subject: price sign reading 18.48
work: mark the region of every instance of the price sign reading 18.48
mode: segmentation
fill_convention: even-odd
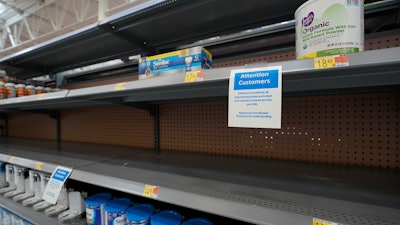
[[[322,69],[333,68],[337,67],[348,66],[349,64],[349,63],[347,55],[337,55],[333,56],[330,56],[314,58],[314,68],[317,69]]]

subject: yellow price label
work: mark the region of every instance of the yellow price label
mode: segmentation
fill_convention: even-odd
[[[185,78],[185,82],[195,82],[196,80],[197,73],[195,72],[187,72]]]
[[[337,223],[331,222],[319,219],[313,218],[313,225],[340,225]]]
[[[12,156],[6,161],[9,163],[13,163],[14,162],[16,158],[13,156]]]
[[[42,170],[43,168],[43,166],[44,164],[40,162],[37,162],[35,165],[35,169],[38,170]]]
[[[143,196],[147,197],[156,198],[158,195],[159,187],[150,185],[145,185],[143,193]]]
[[[39,100],[43,99],[45,94],[38,94],[37,99]]]
[[[204,77],[204,71],[197,71],[193,72],[186,72],[185,81],[186,82],[191,82],[202,81]]]
[[[115,85],[114,90],[114,91],[118,91],[122,90],[126,88],[127,84],[125,82],[123,83],[119,83]]]
[[[335,61],[334,57],[319,57],[314,59],[314,68],[317,69],[333,68],[336,67]]]

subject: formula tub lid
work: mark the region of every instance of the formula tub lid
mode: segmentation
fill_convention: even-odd
[[[109,193],[99,193],[88,197],[85,201],[86,205],[90,207],[95,206],[97,206],[105,203],[111,199],[112,197],[113,196]]]
[[[104,207],[104,210],[109,213],[118,213],[126,210],[131,204],[131,203],[130,199],[124,198],[117,198],[119,199],[114,199],[107,202],[106,203]]]
[[[149,220],[150,218],[154,213],[154,206],[150,204],[137,204],[127,209],[126,214],[126,218],[132,222],[136,222],[138,223]]]
[[[177,211],[171,210],[163,210],[165,211],[161,211],[155,214],[151,217],[151,224],[154,225],[180,225],[182,220],[182,216]]]
[[[189,219],[182,224],[183,225],[212,225],[214,224],[210,221],[204,218],[193,218]]]

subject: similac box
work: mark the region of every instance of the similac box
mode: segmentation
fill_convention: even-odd
[[[164,75],[179,73],[183,73],[199,71],[211,68],[212,60],[212,54],[204,48],[200,46],[194,47],[171,52],[152,56],[145,57],[139,58],[139,79],[142,79]]]

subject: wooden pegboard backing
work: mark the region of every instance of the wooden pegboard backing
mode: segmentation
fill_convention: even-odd
[[[82,109],[76,110],[65,110],[61,112],[61,137],[63,141],[70,141],[96,143],[118,145],[150,148],[154,147],[154,130],[153,119],[147,111],[138,109],[131,107],[107,107],[105,108]]]
[[[324,163],[332,163],[364,166],[400,168],[400,130],[400,93],[381,93],[377,94],[362,94],[298,97],[287,97],[283,99],[282,118],[282,129],[259,129],[227,128],[227,102],[196,103],[186,104],[170,104],[162,105],[160,109],[161,117],[160,126],[161,140],[161,149],[194,152],[252,157],[302,161]]]
[[[223,62],[217,63],[213,63],[213,68],[227,67],[232,66],[238,66],[247,64],[267,62],[278,62],[282,61],[295,60],[296,58],[295,52],[283,52],[285,53],[271,54],[263,56],[244,58]],[[400,46],[400,34],[393,35],[382,37],[369,39],[365,40],[365,51],[370,50],[387,48],[396,47]]]
[[[8,131],[9,137],[14,137],[35,139],[56,140],[56,121],[45,114],[31,113],[24,113],[15,113],[9,114],[8,123]]]

